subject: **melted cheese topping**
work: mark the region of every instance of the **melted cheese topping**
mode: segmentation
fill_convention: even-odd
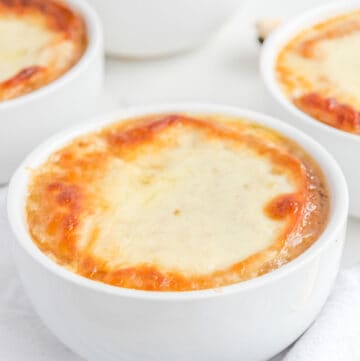
[[[278,78],[284,92],[303,110],[318,119],[328,124],[344,130],[356,133],[360,132],[360,124],[356,113],[360,111],[360,78],[358,70],[360,66],[360,12],[356,11],[349,14],[339,16],[305,30],[289,42],[279,54],[276,66]],[[307,97],[314,94],[318,96],[319,102]],[[342,119],[350,113],[346,122]],[[326,101],[333,103],[327,105]],[[322,103],[319,98],[323,99]]]
[[[270,246],[278,237],[286,224],[284,220],[271,219],[264,214],[263,206],[278,194],[294,192],[296,188],[291,180],[285,175],[272,174],[270,163],[245,149],[228,149],[222,144],[212,144],[203,141],[200,133],[172,134],[177,137],[179,144],[174,148],[167,149],[156,155],[146,155],[130,163],[119,160],[111,162],[106,176],[99,186],[105,190],[105,200],[109,206],[106,211],[89,219],[92,229],[100,224],[98,236],[93,245],[93,253],[106,260],[111,268],[136,265],[143,262],[160,265],[161,269],[180,271],[189,274],[204,274],[226,267]]]
[[[181,290],[213,287],[248,279],[264,272],[267,266],[284,263],[289,255],[289,245],[295,250],[298,242],[309,245],[321,231],[326,219],[326,205],[311,191],[306,166],[286,148],[294,146],[272,132],[241,122],[224,123],[221,127],[212,120],[173,115],[122,123],[94,135],[85,136],[57,153],[35,172],[28,200],[28,221],[33,238],[46,253],[73,271],[104,282],[132,288],[165,290]],[[314,228],[302,223],[307,202],[315,202],[318,209],[307,218],[322,219]],[[300,240],[304,228],[307,236]]]
[[[0,0],[0,101],[16,97],[38,88],[54,80],[65,72],[76,63],[84,51],[85,45],[85,29],[81,19],[62,5],[52,1],[48,2],[45,7],[40,5],[47,2],[36,0],[28,1],[22,5],[14,1],[14,4]]]

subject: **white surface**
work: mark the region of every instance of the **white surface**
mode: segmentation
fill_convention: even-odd
[[[273,71],[278,52],[286,42],[294,36],[298,31],[314,24],[320,22],[329,17],[360,8],[360,1],[347,1],[349,2],[322,7],[315,11],[313,10],[297,18],[275,31],[266,42],[263,48],[261,56],[261,72],[265,83],[273,99],[272,105],[269,101],[269,110],[281,119],[286,119],[291,124],[310,134],[332,152],[342,167],[347,178],[350,195],[350,214],[354,216],[360,217],[360,173],[357,167],[353,165],[359,163],[360,145],[360,136],[342,131],[341,131],[317,121],[298,109],[283,93],[276,80],[275,72]],[[338,52],[345,52],[338,46]]]
[[[308,8],[315,1],[305,0],[298,2],[290,2],[282,0],[249,2],[241,15],[236,19],[217,37],[203,48],[180,57],[143,62],[110,60],[107,64],[106,89],[107,93],[99,102],[99,106],[104,109],[110,109],[116,106],[147,104],[154,102],[185,101],[202,101],[224,103],[249,107],[255,110],[264,111],[269,109],[269,99],[258,75],[258,60],[259,48],[255,40],[255,33],[253,29],[253,20],[258,15],[273,15],[289,13],[295,13],[299,10]],[[7,301],[7,307],[0,307],[0,360],[13,361],[48,361],[79,361],[82,359],[69,351],[45,328],[34,312],[20,284],[10,256],[9,247],[11,240],[4,218],[3,205],[4,189],[0,193],[1,202],[0,225],[0,302]],[[360,222],[350,218],[349,227],[343,262],[344,267],[355,264],[360,261]],[[282,360],[282,354],[273,360]],[[291,3],[292,8],[285,6]]]
[[[360,360],[359,338],[360,334],[360,267],[358,264],[356,267],[343,271],[339,276],[335,287],[333,293],[326,304],[320,316],[306,333],[296,344],[287,355],[284,361],[341,361],[339,360],[353,361]]]

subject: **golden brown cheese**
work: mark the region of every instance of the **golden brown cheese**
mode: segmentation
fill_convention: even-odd
[[[28,224],[31,236],[41,250],[59,264],[80,275],[116,286],[146,290],[169,291],[196,290],[224,286],[256,277],[279,267],[299,255],[319,237],[327,221],[329,205],[327,188],[321,170],[300,147],[271,130],[239,119],[185,114],[162,114],[127,120],[110,126],[98,132],[79,137],[49,157],[45,163],[33,171],[26,207]]]
[[[48,0],[0,0],[0,101],[11,99],[31,92],[55,80],[76,64],[85,51],[87,40],[85,24],[81,17],[60,1]]]
[[[301,32],[288,42],[279,53],[276,65],[276,69],[278,80],[284,92],[293,102],[297,107],[319,121],[339,129],[360,135],[360,9],[327,20]]]

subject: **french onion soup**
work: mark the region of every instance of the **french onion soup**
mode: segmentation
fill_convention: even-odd
[[[98,131],[78,137],[53,154],[38,168],[32,170],[26,205],[27,222],[32,239],[40,249],[54,261],[73,272],[96,281],[127,288],[158,291],[185,291],[220,287],[251,279],[271,271],[294,259],[315,242],[326,226],[329,210],[329,195],[325,179],[318,165],[300,146],[272,130],[245,120],[217,115],[202,115],[187,113],[151,115],[119,122]]]
[[[76,64],[85,51],[87,43],[86,29],[83,19],[65,4],[59,1],[51,0],[0,0],[0,101],[11,99],[31,92],[48,84],[61,76]]]
[[[316,119],[326,124],[339,129],[356,134],[360,134],[360,9],[328,19],[300,32],[283,47],[278,56],[276,64],[277,79],[287,97],[301,110]]]

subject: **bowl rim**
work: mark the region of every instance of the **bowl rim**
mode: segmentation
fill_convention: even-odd
[[[333,239],[333,235],[340,236],[347,219],[349,198],[346,181],[341,169],[333,157],[317,142],[301,131],[275,118],[252,111],[224,105],[187,103],[185,104],[168,104],[124,109],[105,115],[98,116],[89,122],[68,129],[54,135],[34,149],[20,165],[10,181],[7,194],[7,209],[9,223],[15,237],[15,242],[36,262],[48,271],[67,281],[82,287],[103,293],[124,297],[159,301],[168,300],[190,300],[222,296],[261,287],[294,272],[315,258]],[[25,204],[27,193],[27,185],[30,178],[30,169],[42,164],[53,151],[62,147],[77,136],[101,129],[109,124],[129,118],[151,114],[169,113],[170,112],[178,112],[194,114],[219,114],[242,118],[265,126],[275,130],[298,143],[318,162],[327,179],[331,196],[331,209],[328,223],[322,235],[305,251],[292,261],[273,271],[253,279],[222,287],[202,290],[169,292],[150,291],[122,288],[95,281],[76,274],[59,265],[43,253],[32,240],[28,232],[25,216]]]
[[[99,17],[96,12],[87,1],[77,0],[60,0],[67,6],[78,13],[84,19],[86,27],[88,43],[85,52],[75,64],[57,79],[27,94],[0,102],[0,112],[13,108],[20,107],[43,98],[55,92],[78,77],[88,66],[91,61],[97,56],[99,50],[102,46],[102,39],[103,35],[101,22]]]
[[[286,110],[310,126],[312,126],[330,135],[339,136],[346,140],[360,142],[360,136],[328,125],[314,118],[297,108],[286,96],[282,91],[276,77],[274,66],[278,55],[283,46],[301,31],[306,29],[317,23],[338,15],[344,14],[352,10],[360,9],[360,2],[352,0],[345,3],[332,3],[317,7],[292,18],[271,33],[262,46],[260,57],[260,71],[262,79],[267,89],[273,98]]]

